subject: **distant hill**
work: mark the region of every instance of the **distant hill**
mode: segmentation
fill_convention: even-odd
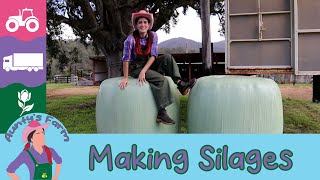
[[[225,51],[225,40],[221,40],[223,41],[215,42],[213,45],[213,51],[217,53],[224,53]]]
[[[197,50],[202,47],[202,44],[200,42],[196,42],[196,41],[180,37],[178,38],[174,38],[164,41],[160,43],[159,44],[159,48],[168,48],[166,49],[173,48],[181,48],[185,49],[186,47],[189,49],[195,49]],[[221,53],[225,52],[225,41],[223,40],[224,41],[215,42],[214,45],[214,52],[218,52]]]
[[[193,40],[188,39],[180,37],[178,38],[174,38],[164,41],[160,43],[159,43],[158,47],[161,48],[180,48],[178,47],[184,48],[188,47],[190,49],[199,49],[201,47],[201,43],[197,42]]]

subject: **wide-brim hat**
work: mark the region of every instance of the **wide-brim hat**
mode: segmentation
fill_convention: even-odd
[[[50,126],[49,125],[48,123],[44,124],[41,125],[38,121],[32,121],[28,124],[29,125],[25,127],[22,133],[22,138],[23,142],[28,142],[28,138],[27,140],[29,134],[33,131],[34,131],[40,128],[46,129]]]
[[[133,25],[134,29],[137,29],[136,26],[135,22],[137,18],[143,17],[149,19],[150,21],[149,26],[149,30],[151,30],[153,26],[154,20],[153,15],[152,13],[148,13],[148,12],[144,10],[140,10],[139,12],[133,13],[132,14],[132,27]]]

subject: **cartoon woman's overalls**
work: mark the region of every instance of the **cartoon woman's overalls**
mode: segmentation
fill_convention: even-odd
[[[30,156],[35,165],[34,177],[33,180],[41,180],[52,179],[52,163],[51,159],[48,154],[48,152],[45,147],[46,152],[48,157],[49,163],[39,164],[36,161],[34,157],[28,149],[26,150],[27,152]]]

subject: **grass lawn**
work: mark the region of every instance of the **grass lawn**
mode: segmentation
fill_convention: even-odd
[[[320,133],[320,104],[313,103],[309,100],[284,99],[283,101],[284,113],[284,122],[285,120],[284,131],[286,133]]]
[[[47,113],[54,116],[63,123],[68,130],[69,133],[96,133],[95,112],[95,101],[96,96],[73,96],[75,97],[59,98],[51,98],[47,99]],[[284,133],[320,133],[320,104],[316,104],[311,102],[307,100],[283,99],[284,115]],[[181,120],[180,133],[187,133],[187,125],[186,121],[187,117],[187,105],[188,97],[181,97]]]
[[[63,89],[66,88],[73,88],[84,87],[82,86],[76,86],[69,83],[47,83],[46,86],[47,90]]]
[[[47,113],[53,116],[62,122],[67,129],[69,133],[96,133],[95,110],[95,100],[96,96],[71,96],[73,97],[61,98],[47,98]]]

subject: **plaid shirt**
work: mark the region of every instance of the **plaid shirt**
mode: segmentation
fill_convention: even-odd
[[[134,61],[135,59],[135,51],[134,53],[135,47],[135,40],[133,36],[134,35],[129,35],[125,41],[124,44],[123,54],[122,61]],[[151,56],[153,56],[157,57],[158,55],[158,38],[156,33],[152,31],[153,35],[153,38],[151,52]],[[147,44],[148,33],[147,36],[143,38],[144,37],[140,37],[140,43],[143,47],[144,46]]]

